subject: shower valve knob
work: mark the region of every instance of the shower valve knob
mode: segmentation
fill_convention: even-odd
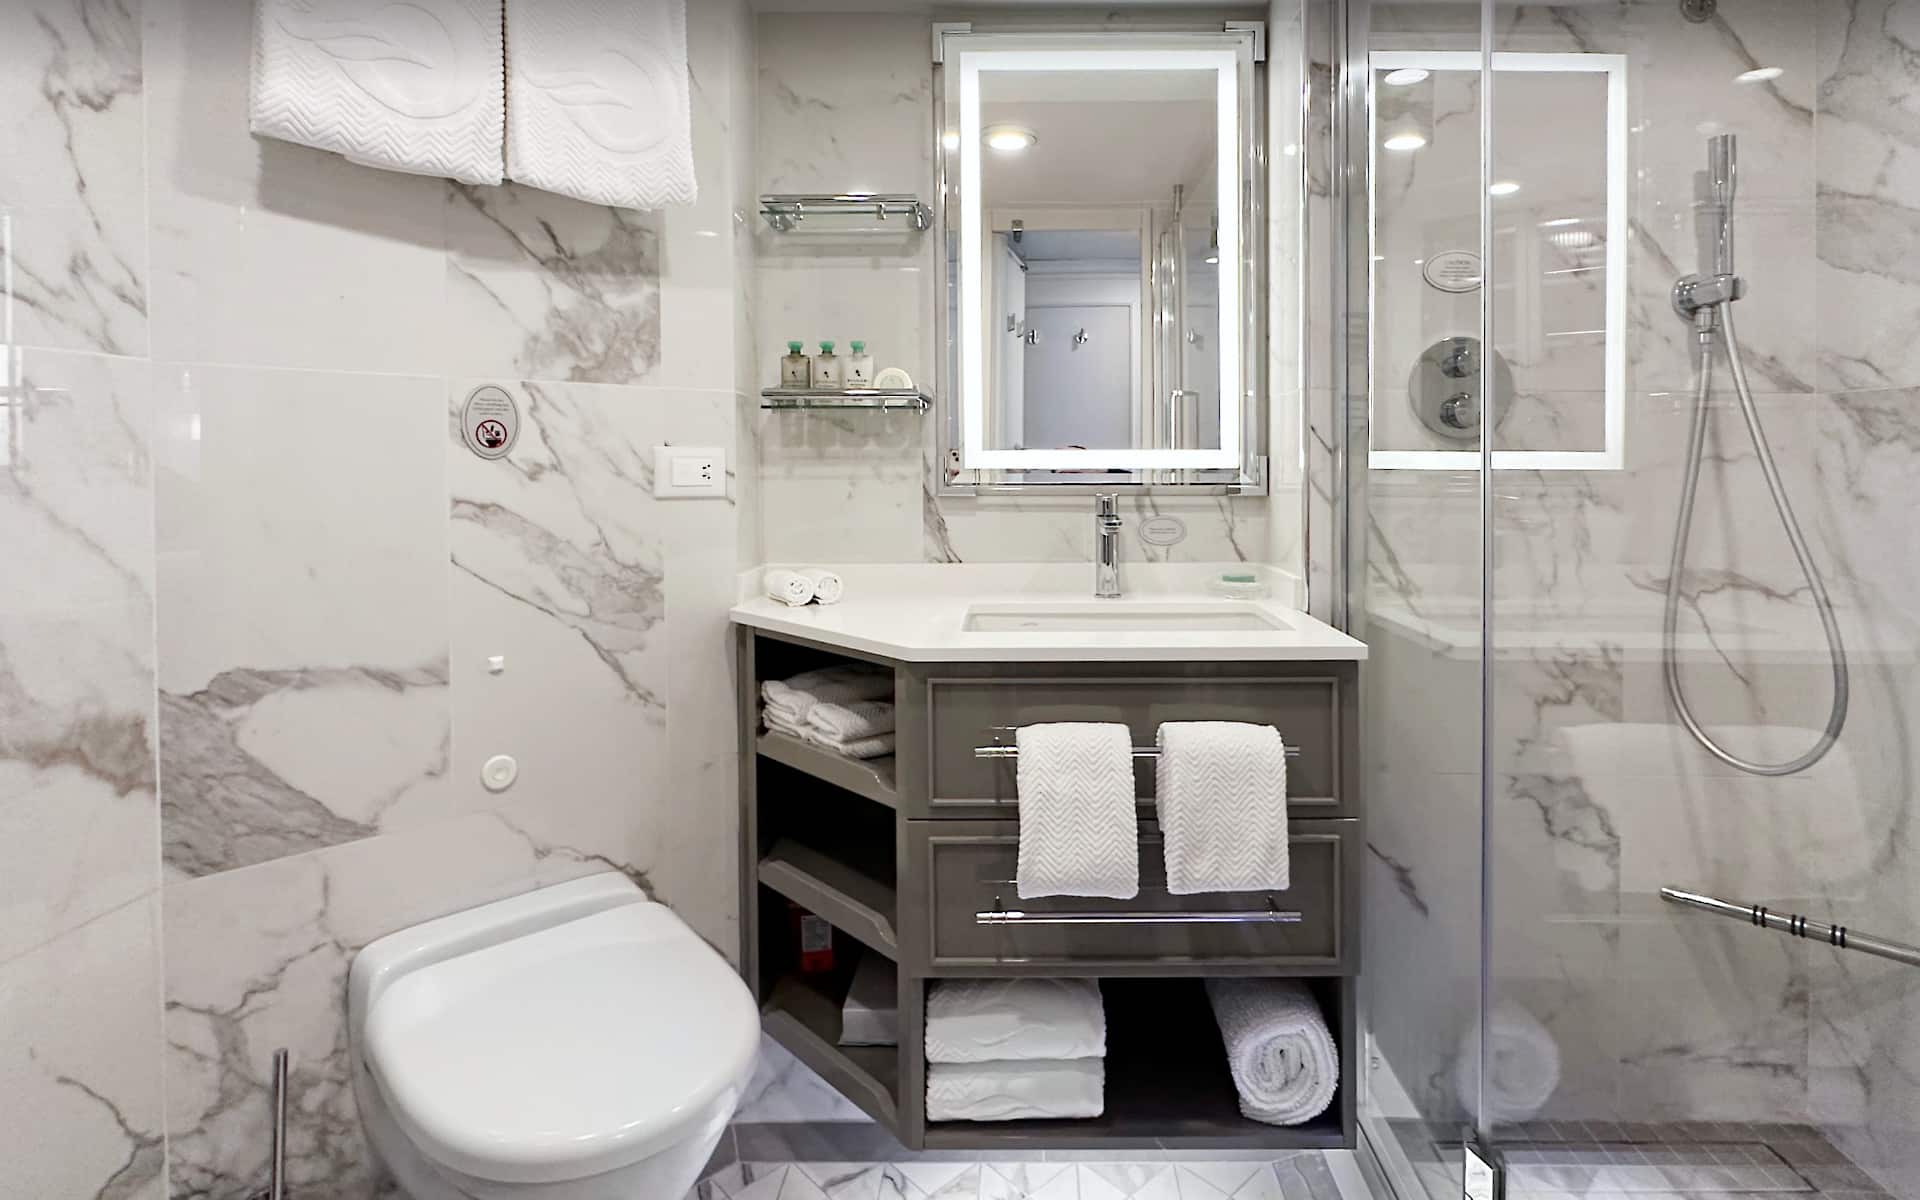
[[[1472,393],[1460,392],[1452,395],[1442,402],[1439,411],[1440,420],[1453,429],[1466,430],[1475,428],[1479,422],[1479,412],[1477,399]]]

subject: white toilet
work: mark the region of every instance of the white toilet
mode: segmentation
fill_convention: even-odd
[[[375,1151],[414,1200],[678,1200],[692,1187],[728,1122],[752,1073],[759,1038],[758,1007],[728,963],[675,916],[621,875],[608,872],[466,911],[383,937],[356,955],[350,976],[349,1023],[356,1100]]]

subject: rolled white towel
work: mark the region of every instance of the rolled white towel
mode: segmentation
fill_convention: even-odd
[[[1208,979],[1205,986],[1224,1042],[1242,1113],[1252,1120],[1275,1125],[1297,1125],[1320,1115],[1331,1103],[1339,1082],[1338,1048],[1315,1000],[1303,984],[1293,980],[1248,978],[1244,979]]]
[[[1068,1060],[929,1064],[927,1072],[926,1119],[933,1121],[993,1121],[1027,1119],[1091,1118],[1102,1114],[1104,1103],[1104,1060],[1097,1057]]]
[[[1106,1025],[1098,980],[1087,979],[1018,978],[1014,979],[948,979],[935,982],[927,995],[925,1018],[925,1054],[929,1062],[950,1063],[1061,1060],[1105,1057]]]
[[[811,579],[795,571],[777,567],[764,572],[763,585],[768,597],[791,607],[805,606],[814,599],[814,587]]]
[[[807,714],[808,725],[825,741],[843,743],[893,732],[895,727],[895,709],[891,702],[879,700],[865,700],[845,704],[825,702],[814,704]]]
[[[1489,1118],[1499,1122],[1519,1122],[1532,1119],[1546,1106],[1560,1082],[1561,1062],[1557,1043],[1550,1031],[1526,1009],[1507,999],[1495,1005],[1486,1018],[1491,1040],[1484,1086],[1476,1086],[1480,1069],[1480,1021],[1472,1021],[1462,1035],[1454,1072],[1456,1092],[1465,1104],[1476,1107],[1483,1096]]]
[[[830,605],[838,603],[844,596],[845,586],[842,577],[828,569],[816,567],[801,568],[800,573],[808,578],[814,586],[814,601],[822,605]]]

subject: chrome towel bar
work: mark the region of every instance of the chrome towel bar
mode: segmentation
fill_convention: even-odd
[[[982,759],[1009,759],[1018,757],[1018,746],[997,743],[993,745],[974,747],[974,757]],[[1160,753],[1157,746],[1134,746],[1131,751],[1133,758],[1158,758]],[[1284,754],[1289,759],[1300,756],[1300,749],[1293,746],[1283,746]],[[994,733],[1016,733],[1018,727],[1008,726],[993,727]]]
[[[1853,950],[1913,966],[1920,966],[1920,948],[1852,930],[1845,926],[1826,923],[1797,914],[1775,912],[1763,906],[1739,904],[1670,887],[1661,887],[1660,894],[1665,901],[1688,906],[1804,938],[1822,941],[1837,948]]]
[[[976,925],[1178,925],[1267,923],[1294,924],[1303,921],[1302,912],[1295,910],[1279,910],[1270,899],[1266,910],[1204,910],[1155,912],[1131,911],[1033,912],[1000,908],[975,913]]]

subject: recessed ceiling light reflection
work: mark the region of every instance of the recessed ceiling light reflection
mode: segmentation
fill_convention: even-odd
[[[1429,77],[1429,71],[1422,68],[1409,67],[1395,70],[1386,74],[1383,78],[1383,82],[1391,86],[1408,86],[1423,81]]]
[[[984,132],[985,145],[996,151],[1010,153],[1023,151],[1037,144],[1037,136],[1031,128],[1013,124],[998,124],[987,128]]]
[[[1427,145],[1427,138],[1417,133],[1403,133],[1387,138],[1382,144],[1385,149],[1394,151],[1405,152],[1417,150]]]
[[[1539,222],[1541,228],[1555,228],[1573,226],[1581,223],[1582,217],[1562,217]]]
[[[941,138],[941,142],[944,148],[948,150],[953,150],[958,148],[960,144],[960,136],[958,132],[950,130],[944,133]]]
[[[1487,190],[1490,195],[1498,197],[1512,195],[1521,190],[1521,185],[1514,181],[1498,181],[1491,184]]]
[[[1735,78],[1736,83],[1747,84],[1765,82],[1778,78],[1784,74],[1784,69],[1776,66],[1762,66],[1739,74]]]

